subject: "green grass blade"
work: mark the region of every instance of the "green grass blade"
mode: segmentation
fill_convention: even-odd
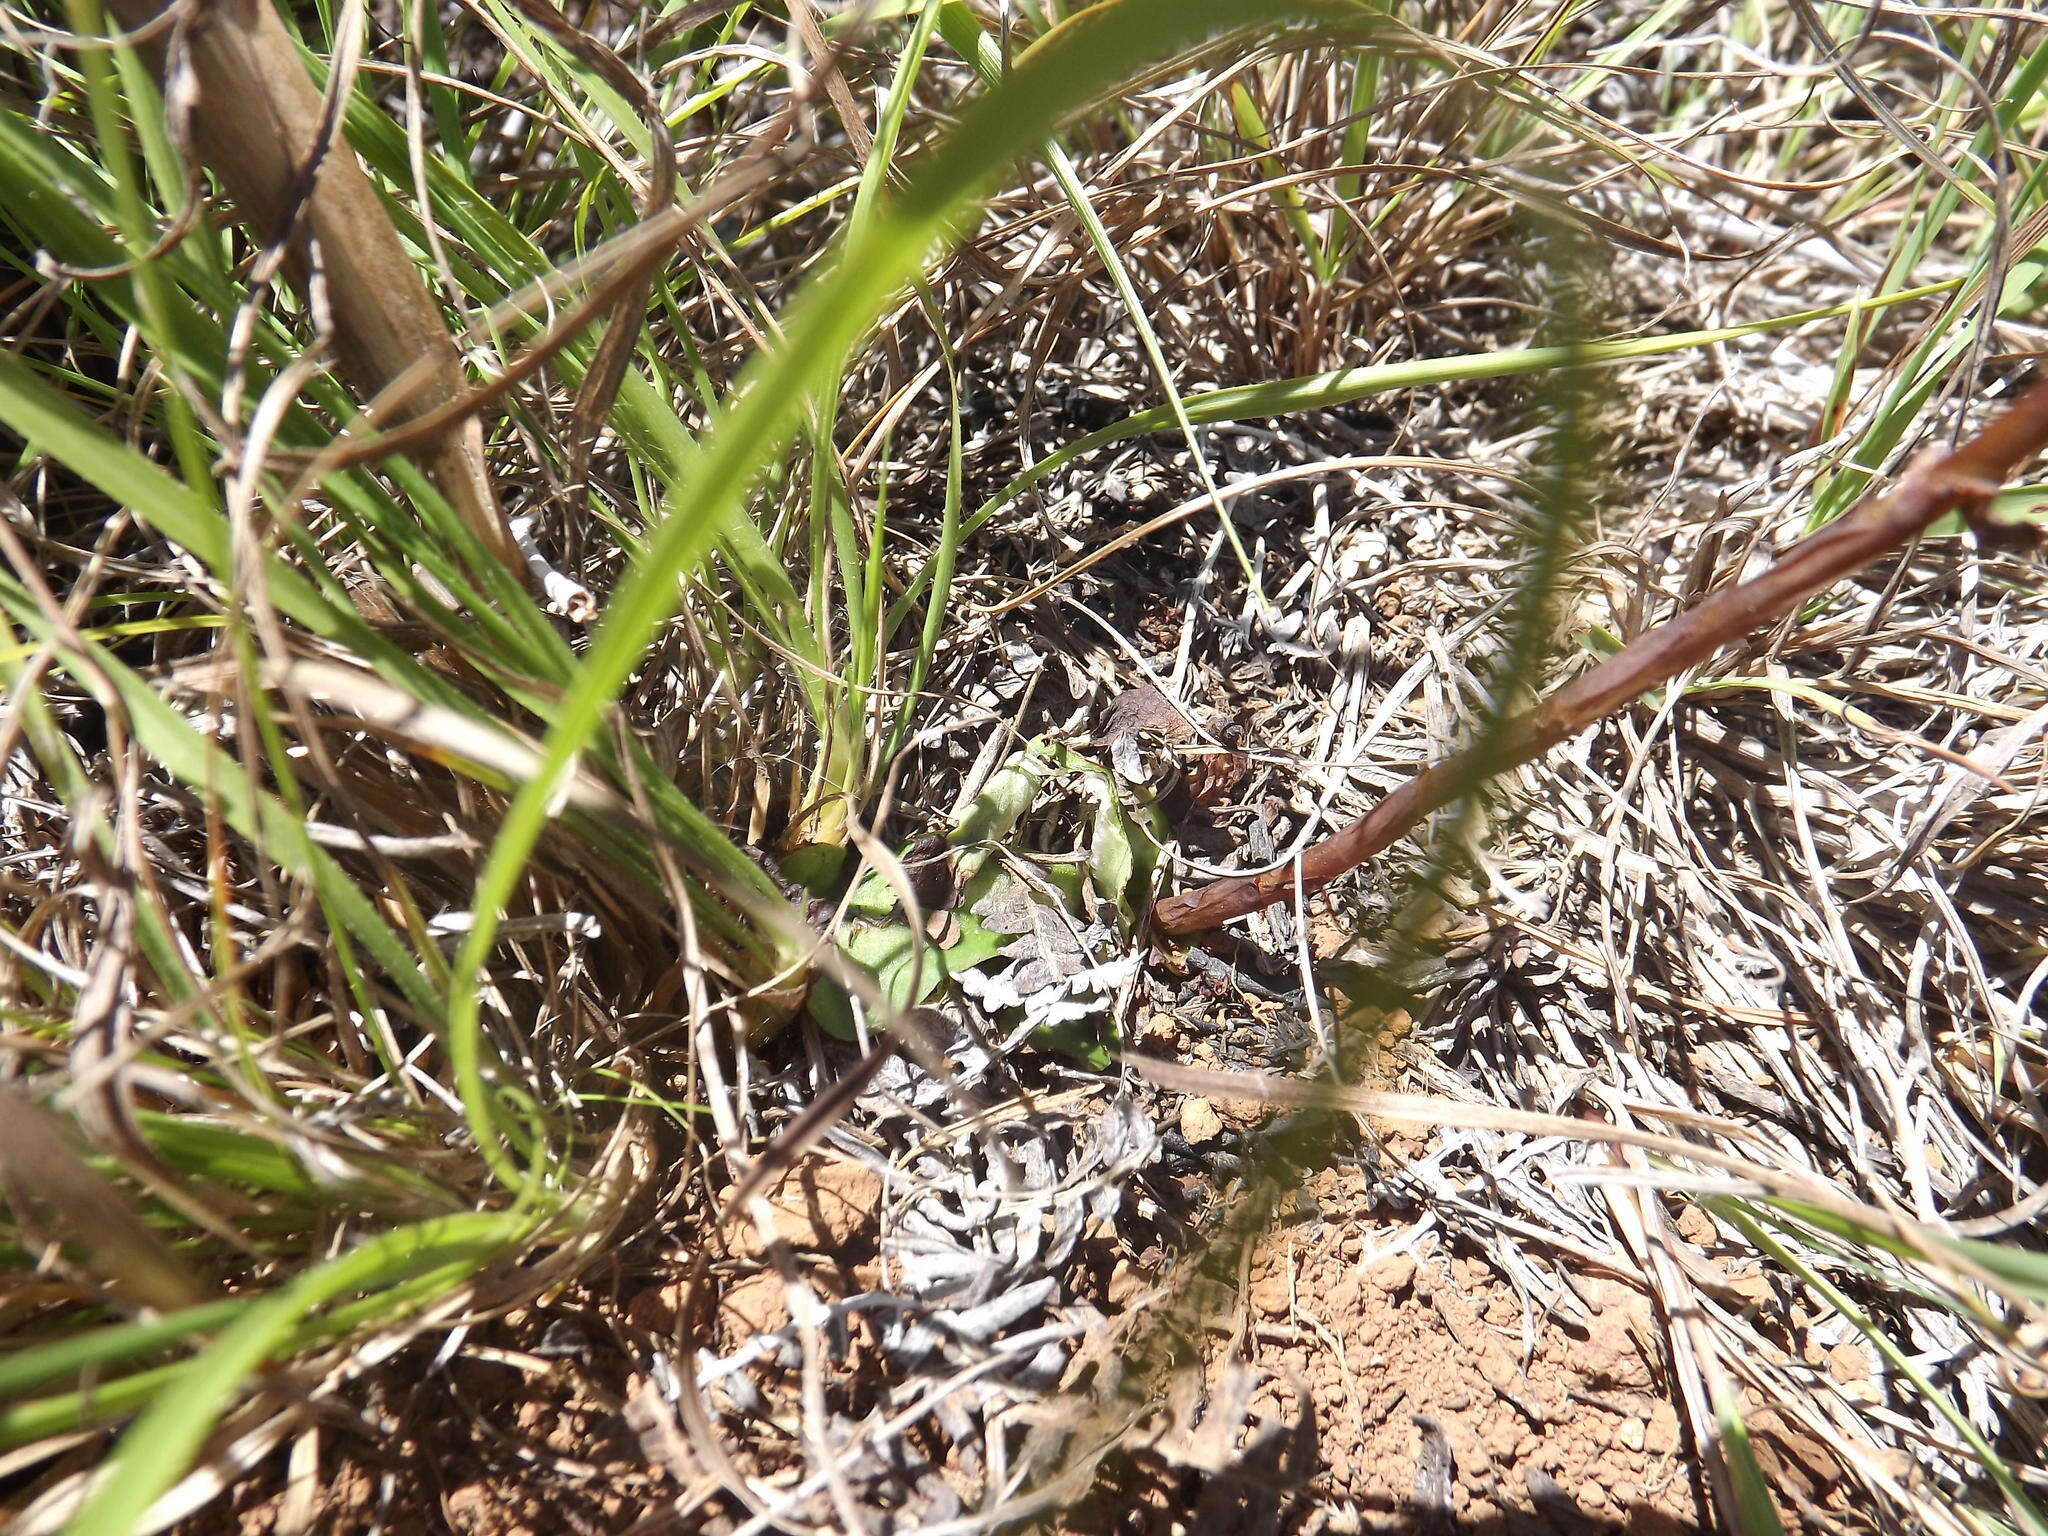
[[[1731,326],[1562,346],[1524,347],[1373,365],[1194,394],[1180,401],[1187,421],[1200,425],[1258,419],[1338,407],[1376,394],[1453,383],[1533,375],[1567,366],[1609,366],[1633,359],[1695,348],[1860,312],[1942,292],[1954,286],[1951,280],[1868,300],[1860,299]],[[971,535],[1017,496],[1098,448],[1175,428],[1176,412],[1162,407],[1145,410],[1068,443],[1011,480],[967,518],[963,531]],[[921,594],[931,572],[921,572],[892,610],[892,626]]]
[[[732,404],[688,457],[680,479],[686,489],[649,534],[646,549],[608,607],[580,674],[545,741],[540,769],[513,800],[477,882],[471,931],[454,962],[448,1006],[451,1063],[465,1104],[485,1103],[477,976],[495,938],[498,922],[577,762],[660,626],[676,610],[680,578],[704,551],[714,533],[739,516],[748,490],[791,441],[804,409],[881,312],[941,243],[958,234],[976,200],[1003,169],[1041,142],[1065,114],[1104,94],[1145,65],[1180,47],[1260,22],[1358,19],[1352,7],[1298,0],[1290,4],[1202,0],[1126,0],[1095,8],[1048,34],[1001,83],[965,108],[954,130],[919,164],[902,193],[847,239],[825,270],[806,284],[784,320],[782,344],[749,365]],[[481,1117],[471,1122],[499,1178],[522,1189],[531,1181],[506,1158],[499,1123]]]
[[[1784,1536],[1784,1529],[1770,1495],[1769,1484],[1757,1460],[1738,1404],[1728,1395],[1717,1391],[1713,1396],[1713,1409],[1734,1490],[1735,1509],[1727,1513],[1736,1536]]]
[[[137,737],[156,761],[199,793],[216,797],[224,818],[244,836],[263,846],[280,869],[309,882],[332,914],[356,936],[407,998],[430,1019],[439,1011],[439,999],[414,958],[360,890],[325,851],[309,840],[302,822],[273,797],[255,790],[235,762],[166,703],[133,671],[100,648],[93,647],[90,667],[60,647],[56,659],[97,695],[109,681],[116,696],[100,700],[105,707],[125,710]],[[0,582],[0,603],[21,626],[48,642],[58,638],[46,614],[10,583]]]
[[[239,1297],[179,1309],[152,1319],[95,1329],[75,1337],[0,1355],[0,1401],[12,1401],[28,1390],[44,1383],[130,1360],[224,1325],[249,1304],[248,1299]]]
[[[1903,1378],[1911,1382],[1923,1401],[1949,1424],[2005,1496],[2008,1509],[2033,1536],[2048,1536],[2048,1520],[2030,1498],[2007,1463],[1951,1398],[1887,1332],[1880,1328],[1859,1306],[1764,1226],[1741,1201],[1722,1199],[1710,1202],[1716,1214],[1731,1222],[1756,1246],[1797,1277],[1854,1326]]]
[[[1218,488],[1206,454],[1188,414],[1172,370],[1129,271],[1094,206],[1079,171],[1056,138],[1046,145],[1047,159],[1056,180],[1109,277],[1165,397],[1165,405],[1188,448],[1192,464],[1258,605],[1264,604],[1259,576]],[[971,62],[985,83],[992,85],[1001,79],[1003,65],[996,46],[961,0],[949,0],[940,22],[949,43]]]
[[[107,1474],[66,1529],[69,1536],[128,1536],[154,1501],[180,1477],[241,1383],[279,1348],[312,1311],[351,1292],[371,1289],[459,1257],[480,1266],[531,1234],[531,1221],[501,1213],[451,1216],[399,1229],[369,1240],[350,1253],[307,1272],[275,1292],[251,1303],[212,1345],[181,1369],[123,1436],[109,1463]]]

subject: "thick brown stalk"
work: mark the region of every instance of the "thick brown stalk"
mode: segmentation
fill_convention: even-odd
[[[198,157],[224,184],[254,239],[266,245],[288,231],[287,270],[304,290],[316,245],[336,361],[352,389],[367,402],[422,359],[430,364],[392,414],[407,419],[459,396],[465,387],[460,357],[442,316],[362,167],[330,118],[323,101],[269,0],[188,0],[189,9],[175,29],[158,28],[145,48],[158,70],[189,71],[186,81],[166,81],[166,97],[174,101],[190,86],[190,136]],[[483,546],[523,578],[526,567],[494,496],[486,470],[480,424],[465,418],[417,447],[415,456]],[[160,17],[162,0],[110,0],[123,25],[138,31]]]
[[[1497,741],[1440,759],[1380,802],[1374,809],[1282,866],[1256,875],[1229,877],[1156,903],[1153,914],[1156,929],[1171,935],[1201,931],[1275,904],[1296,891],[1317,891],[1389,847],[1424,820],[1488,776],[1525,764],[1719,651],[1782,618],[1809,597],[1917,537],[1943,516],[1959,512],[1985,531],[1984,509],[2013,471],[2048,444],[2048,383],[2041,383],[1961,447],[1918,458],[1888,493],[1869,496],[1840,518],[1797,543],[1755,579],[1718,590],[1609,657],[1525,714],[1503,723]]]

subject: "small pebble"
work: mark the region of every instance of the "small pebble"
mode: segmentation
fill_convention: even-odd
[[[1145,1275],[1127,1259],[1119,1259],[1108,1283],[1107,1291],[1108,1299],[1112,1306],[1121,1310],[1127,1307],[1147,1289]]]
[[[1207,1099],[1197,1097],[1186,1100],[1181,1107],[1179,1117],[1179,1128],[1184,1139],[1192,1147],[1202,1146],[1218,1138],[1223,1133],[1224,1125],[1216,1106]]]
[[[1416,1264],[1412,1257],[1405,1254],[1397,1254],[1378,1261],[1367,1270],[1366,1280],[1384,1295],[1397,1296],[1408,1290],[1415,1278]]]
[[[1679,1441],[1679,1420],[1675,1409],[1671,1404],[1659,1402],[1653,1407],[1646,1430],[1646,1446],[1656,1455],[1668,1455],[1676,1451]]]
[[[1291,1306],[1290,1286],[1286,1274],[1276,1274],[1268,1276],[1254,1284],[1251,1291],[1251,1301],[1256,1308],[1270,1317],[1279,1318],[1286,1316]]]
[[[1870,1373],[1868,1359],[1862,1347],[1854,1342],[1844,1342],[1830,1350],[1828,1356],[1830,1373],[1837,1383],[1848,1384],[1868,1379]]]

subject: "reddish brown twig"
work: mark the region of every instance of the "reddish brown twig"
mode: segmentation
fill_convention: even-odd
[[[1867,497],[1840,518],[1796,544],[1760,576],[1717,591],[1611,656],[1499,731],[1498,742],[1442,758],[1389,795],[1366,815],[1307,849],[1298,859],[1260,874],[1226,878],[1156,903],[1153,916],[1160,932],[1179,935],[1208,929],[1284,900],[1298,887],[1307,893],[1322,888],[1385,849],[1483,778],[1526,763],[1726,647],[1783,617],[1804,600],[1923,533],[1944,514],[1961,513],[1982,533],[1995,531],[1983,515],[1991,499],[2018,466],[2048,445],[2048,383],[2040,383],[1961,447],[1919,457],[1888,493]]]

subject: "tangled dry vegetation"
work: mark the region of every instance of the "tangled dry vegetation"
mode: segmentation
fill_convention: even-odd
[[[12,432],[0,525],[1,1506],[16,1531],[1274,1529],[2048,1531],[2042,1049],[2048,597],[2023,529],[2048,488],[2016,484],[1686,670],[1539,759],[1472,783],[1418,836],[1317,892],[1294,857],[1460,747],[1501,768],[1522,707],[1892,486],[1920,450],[1967,440],[2027,379],[2048,265],[2048,25],[2020,8],[1112,0],[1062,24],[1029,4],[347,5],[10,6],[0,83],[1,417]],[[1162,940],[1153,898],[1266,868],[1299,884],[1224,935]]]

